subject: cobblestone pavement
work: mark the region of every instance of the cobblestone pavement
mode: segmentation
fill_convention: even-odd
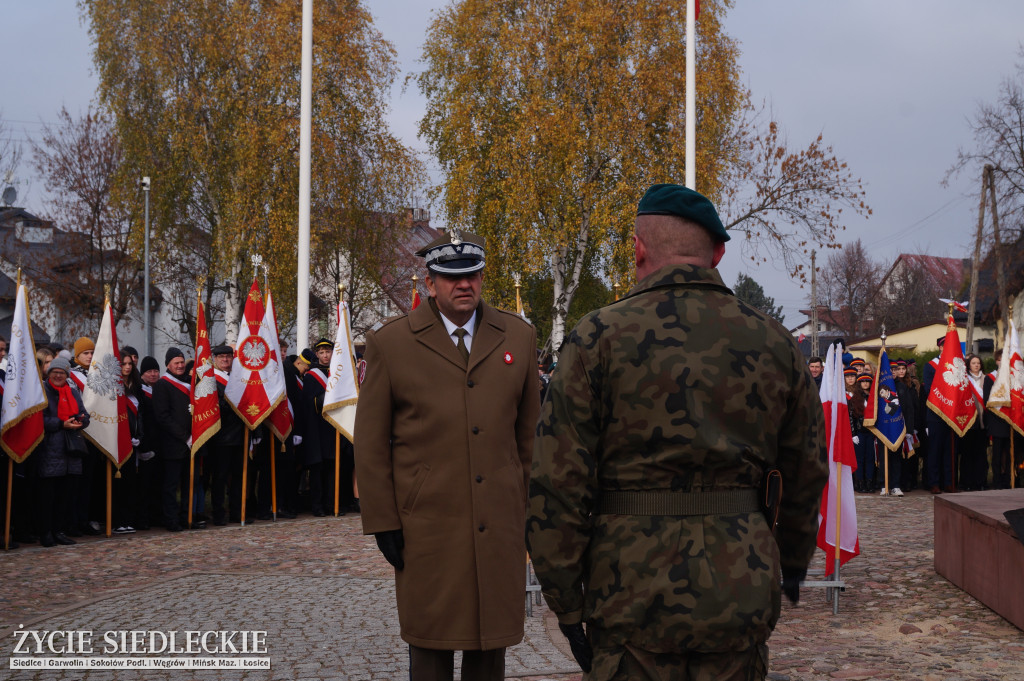
[[[0,679],[258,679],[406,679],[406,648],[398,637],[390,568],[378,554],[372,539],[361,536],[358,517],[304,518],[173,534],[157,531],[81,542],[75,546],[44,549],[36,544],[0,556]],[[771,643],[771,679],[797,681],[817,679],[1024,679],[1024,633],[933,572],[932,495],[916,492],[899,500],[857,495],[861,551],[842,571],[848,586],[840,601],[840,615],[833,616],[821,590],[805,589],[799,607],[786,606]],[[240,672],[152,671],[9,670],[9,657],[19,623],[30,629],[153,630],[265,629],[272,669]],[[528,620],[526,640],[509,651],[506,674],[532,681],[580,679],[549,611],[541,605]]]

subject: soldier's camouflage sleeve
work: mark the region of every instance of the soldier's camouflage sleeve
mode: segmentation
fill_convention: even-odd
[[[537,427],[530,488],[527,542],[535,570],[543,587],[543,595],[561,623],[576,624],[582,619],[584,558],[591,532],[591,513],[597,490],[596,463],[593,455],[599,439],[597,416],[600,412],[581,355],[582,349],[574,332],[569,337],[562,350],[557,368],[553,374]]]
[[[780,547],[780,563],[783,570],[789,569],[799,571],[806,569],[815,550],[817,531],[817,520],[823,490],[828,478],[826,458],[827,450],[825,441],[824,412],[814,381],[794,346],[793,388],[788,403],[787,414],[782,422],[778,438],[778,458],[776,464],[782,474],[783,490],[775,536]]]

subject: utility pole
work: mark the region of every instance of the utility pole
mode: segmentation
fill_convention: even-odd
[[[820,356],[819,351],[818,326],[818,306],[816,292],[816,251],[812,251],[811,262],[811,322],[812,326],[811,333],[811,356]]]
[[[990,165],[985,165],[990,199],[990,210],[993,224],[994,234],[993,255],[994,253],[997,283],[998,301],[1004,328],[1008,328],[1010,313],[1008,309],[1008,301],[1006,293],[1006,286],[998,215],[996,193],[994,182],[994,168]],[[1000,339],[1005,336],[1005,331],[999,334]]]
[[[973,352],[973,344],[974,321],[978,275],[985,210],[987,188],[991,169],[991,165],[985,165],[982,176],[982,185],[980,195],[979,212],[975,247],[972,262],[969,299],[967,318],[965,346],[967,354]]]

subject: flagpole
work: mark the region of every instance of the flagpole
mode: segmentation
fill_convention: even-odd
[[[339,514],[340,478],[340,432],[335,428],[335,462],[334,473],[335,483],[334,506],[334,514],[336,518]]]
[[[302,26],[300,82],[300,135],[298,225],[297,270],[296,348],[298,353],[308,346],[309,320],[310,229],[311,145],[311,121],[313,0],[302,0]]]
[[[241,498],[241,505],[240,526],[245,527],[246,509],[247,473],[249,442],[249,430],[247,426],[244,429],[243,458],[243,462]]]
[[[412,291],[410,301],[410,311],[415,303],[417,294],[417,286],[418,278],[416,274],[411,277],[412,285]]]
[[[881,349],[878,366],[875,372],[875,390],[872,397],[875,403],[876,416],[878,416],[878,392],[881,370],[881,362],[882,358],[885,354],[885,341],[886,337],[883,323],[880,337],[881,339]],[[889,447],[883,443],[884,457],[884,476],[885,486],[881,495],[888,496],[891,488],[889,478]]]
[[[688,188],[696,190],[695,145],[695,57],[696,53],[695,48],[695,0],[686,0],[686,26],[685,49],[686,68],[685,81],[685,181]]]
[[[836,461],[836,502],[835,506],[836,526],[834,557],[834,580],[838,582],[842,579],[840,575],[841,565],[841,527],[842,513],[841,509],[842,477],[842,461]],[[836,586],[833,590],[833,614],[837,616],[840,590]],[[837,345],[834,357],[838,356],[841,365],[841,345]],[[833,435],[836,427],[833,422]],[[833,407],[833,415],[835,412],[835,407]]]
[[[14,460],[7,456],[7,511],[3,517],[3,551],[10,551],[10,495],[12,486],[14,482]],[[17,280],[20,281],[20,275]],[[1013,443],[1010,444],[1012,449]],[[17,273],[20,274],[20,269]]]

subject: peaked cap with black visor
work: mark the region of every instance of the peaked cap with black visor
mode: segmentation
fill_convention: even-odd
[[[428,271],[432,274],[442,274],[456,277],[473,273],[483,269],[485,265],[485,239],[478,235],[453,229],[417,251],[416,255],[424,258]]]

